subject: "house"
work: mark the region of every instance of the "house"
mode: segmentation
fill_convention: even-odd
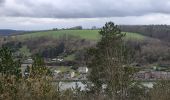
[[[64,60],[59,58],[57,59],[60,63],[61,62]]]
[[[64,75],[64,79],[71,79],[75,77],[75,72],[67,72],[63,73]]]
[[[24,62],[23,60],[23,64],[32,64],[34,62],[33,59],[29,58],[30,59],[26,59]]]
[[[159,79],[170,80],[170,72],[160,71],[139,71],[139,72],[135,74],[135,79],[136,79],[139,80],[137,79],[148,80],[155,80]]]
[[[21,64],[21,68],[22,67],[32,66],[32,64]]]
[[[57,61],[61,62],[65,59],[57,58],[59,59],[55,58],[50,60],[53,62],[57,62]]]
[[[75,77],[75,72],[71,72],[70,75],[71,78]]]
[[[135,79],[145,79],[146,80],[150,79],[152,75],[151,74],[149,71],[139,71],[139,72],[135,74]]]
[[[170,72],[159,71],[155,71],[153,72],[152,73],[152,78],[155,79],[168,79],[169,81],[170,77]]]
[[[58,74],[59,73],[62,71],[58,70],[54,70],[54,72]]]
[[[78,70],[79,73],[86,74],[88,72],[88,68],[86,67],[79,67]]]
[[[50,60],[53,62],[56,62],[58,60],[55,58]]]

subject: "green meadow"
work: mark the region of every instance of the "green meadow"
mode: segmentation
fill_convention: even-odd
[[[15,36],[19,39],[35,38],[38,37],[49,37],[58,38],[62,36],[63,35],[70,35],[77,36],[84,39],[93,40],[98,40],[100,37],[99,32],[98,34],[99,30],[60,30],[56,31],[51,31],[35,32],[26,34],[20,35]],[[141,40],[145,37],[144,36],[137,33],[122,32],[125,33],[126,33],[126,38],[129,39],[134,39]]]

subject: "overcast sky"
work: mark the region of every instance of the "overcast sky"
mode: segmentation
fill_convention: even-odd
[[[108,21],[112,21],[116,23],[117,24],[128,24],[132,25],[137,24],[170,24],[170,0],[0,0],[0,29],[17,29],[30,30],[49,29],[55,27],[61,28],[64,27],[69,27],[78,25],[82,25],[83,27],[88,28],[94,26],[100,27],[105,24],[104,23]]]

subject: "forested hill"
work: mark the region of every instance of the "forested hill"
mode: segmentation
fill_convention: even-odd
[[[157,38],[161,40],[170,42],[170,25],[121,25],[119,26],[122,32],[125,32],[136,33],[140,34],[154,38]],[[23,34],[27,34],[34,35],[30,33],[38,33],[36,32],[41,33],[39,34],[46,32],[44,33],[50,34],[48,33],[53,33],[54,30],[49,31],[51,30],[37,31],[30,32],[32,31],[27,32],[29,31],[16,30],[4,29],[0,29],[0,35],[4,35],[6,36],[10,35]],[[64,32],[68,30],[66,28],[66,30]],[[90,33],[92,32],[90,31],[89,31]],[[87,33],[89,32],[84,32]],[[69,29],[68,31],[70,31]],[[74,33],[76,33],[75,31]]]
[[[6,36],[18,34],[24,33],[29,31],[20,30],[16,30],[8,29],[0,29],[0,35],[2,36]]]
[[[161,40],[170,42],[170,25],[121,25],[120,28],[122,31],[128,32],[132,32],[139,33],[143,35],[151,37],[160,39]]]

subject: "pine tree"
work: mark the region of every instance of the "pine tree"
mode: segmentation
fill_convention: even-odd
[[[124,35],[118,27],[118,26],[111,22],[109,22],[105,24],[105,25],[101,30],[100,32],[99,32],[101,36],[101,40],[97,43],[96,47],[94,48],[89,49],[88,52],[89,60],[87,64],[90,69],[91,69],[91,73],[89,76],[89,80],[93,82],[94,86],[94,90],[98,92],[96,93],[100,93],[103,88],[102,87],[105,83],[106,87],[106,91],[109,96],[115,100],[120,100],[124,99],[126,94],[128,85],[131,80],[130,78],[133,71],[128,65],[130,56],[129,53],[130,53],[126,46],[125,45],[124,41],[123,41],[125,34]]]
[[[35,78],[36,77],[42,77],[46,76],[51,75],[51,71],[46,67],[44,60],[40,55],[35,55],[33,58],[34,62],[30,71],[30,76]]]
[[[15,75],[16,77],[20,77],[21,75],[21,65],[20,60],[14,59],[14,56],[13,58],[12,53],[10,49],[6,47],[2,47],[0,50],[0,74],[1,72],[2,76],[6,76]]]

